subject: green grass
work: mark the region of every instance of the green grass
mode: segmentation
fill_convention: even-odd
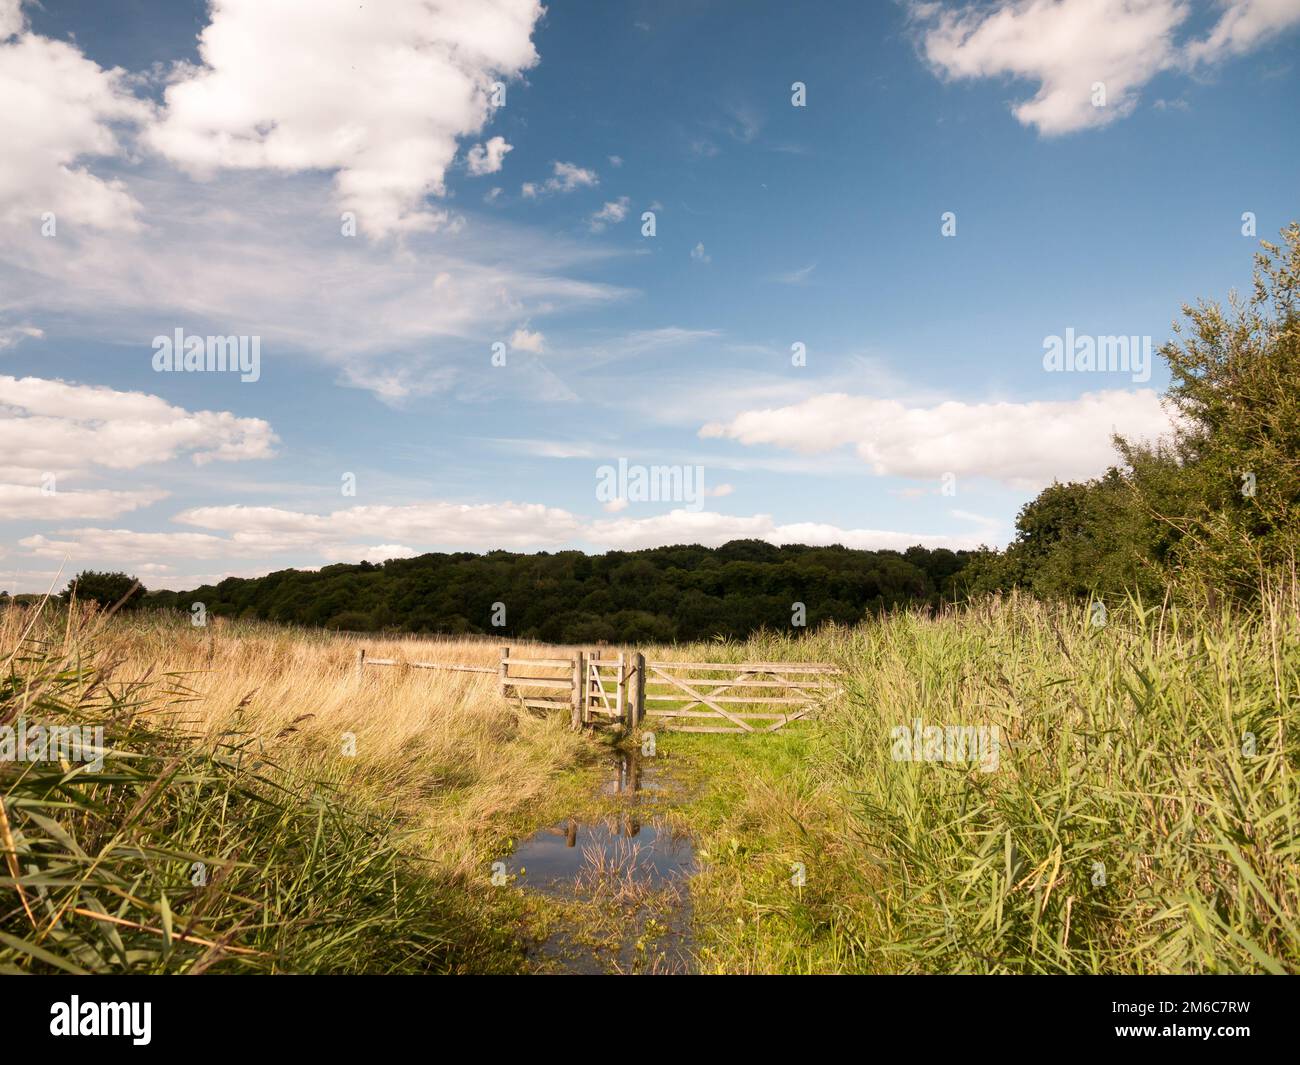
[[[700,866],[689,891],[699,968],[704,972],[1251,973],[1300,971],[1300,805],[1295,784],[1300,751],[1300,596],[1272,590],[1250,614],[1128,605],[1094,628],[1086,608],[1008,598],[942,614],[899,613],[867,626],[672,649],[676,659],[827,661],[845,670],[845,690],[815,718],[767,736],[658,734],[656,766],[671,792],[663,814],[693,834]],[[103,724],[111,748],[102,771],[55,763],[0,763],[4,815],[0,845],[0,971],[505,972],[528,970],[523,943],[555,927],[610,940],[629,909],[621,897],[556,908],[514,886],[492,887],[486,867],[521,835],[569,816],[594,817],[617,804],[598,794],[600,745],[539,745],[536,797],[476,820],[469,864],[438,864],[436,825],[412,823],[413,796],[357,787],[334,759],[277,764],[242,730],[196,738],[172,722],[187,695],[167,676],[125,683],[54,641],[29,644],[0,671],[0,725],[16,719]],[[890,731],[919,718],[927,724],[997,726],[1003,739],[998,768],[894,760]]]
[[[1275,593],[1257,613],[1232,615],[1128,606],[1095,629],[1085,608],[1053,607],[1018,599],[937,617],[907,612],[861,628],[827,630],[801,641],[764,636],[742,651],[749,658],[836,660],[850,673],[849,690],[800,735],[791,727],[774,737],[668,737],[660,746],[688,763],[706,789],[689,809],[710,864],[694,884],[701,937],[714,970],[1003,973],[1290,972],[1300,971],[1300,809],[1294,778],[1300,749],[1300,625],[1294,597]],[[918,718],[929,724],[998,725],[1004,739],[998,769],[893,760],[889,731]],[[788,882],[793,861],[806,862],[808,883],[799,890]]]

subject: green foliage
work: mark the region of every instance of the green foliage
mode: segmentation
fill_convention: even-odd
[[[120,610],[138,606],[147,593],[145,588],[133,577],[121,572],[101,572],[88,570],[82,572],[72,579],[60,597],[66,603],[74,597],[81,602],[93,602],[104,608],[109,608],[121,603]]]
[[[1157,598],[1163,584],[1151,551],[1156,525],[1137,504],[1132,491],[1118,470],[1113,468],[1104,477],[1083,483],[1053,484],[1022,508],[1017,519],[1017,537],[1004,554],[981,557],[968,574],[967,586],[973,593],[1021,586],[1044,598],[1065,599],[1098,595],[1117,599],[1133,591]]]
[[[835,768],[827,777],[848,795],[854,814],[843,843],[856,842],[858,853],[826,917],[857,959],[844,967],[911,972],[1133,973],[1294,972],[1300,965],[1300,869],[1293,859],[1300,837],[1294,780],[1300,761],[1300,616],[1294,596],[1273,588],[1262,607],[1235,611],[1119,604],[1098,629],[1086,607],[1048,606],[1018,597],[932,619],[906,613],[842,634],[843,646],[828,645],[854,674],[849,697],[822,717]],[[972,723],[999,727],[1003,745],[998,767],[895,761],[887,736],[918,718],[927,724]],[[834,839],[814,848],[830,853]]]
[[[730,973],[1294,973],[1300,971],[1300,828],[1295,781],[1300,759],[1300,607],[1294,590],[1271,586],[1260,603],[1245,608],[1117,603],[1100,628],[1082,603],[1047,604],[1017,593],[941,612],[899,611],[870,626],[829,627],[798,642],[765,636],[737,645],[674,648],[681,659],[832,661],[845,670],[845,691],[809,723],[766,736],[676,736],[662,740],[658,757],[687,766],[688,809],[702,867],[690,884],[702,969]],[[924,725],[997,728],[998,758],[994,761],[897,761],[893,730]],[[806,865],[807,883],[794,889],[790,877],[794,862]]]
[[[286,569],[258,579],[232,579],[186,592],[155,592],[148,603],[187,611],[193,602],[202,602],[212,614],[357,631],[399,630],[416,633],[487,633],[557,642],[665,642],[722,637],[742,638],[762,628],[790,630],[794,602],[806,604],[808,630],[833,620],[844,625],[901,605],[936,605],[955,596],[970,553],[912,547],[906,553],[774,545],[747,539],[712,549],[691,545],[589,556],[577,551],[546,553],[429,554],[380,564],[332,565],[313,573]],[[493,626],[495,603],[505,604],[505,626]]]

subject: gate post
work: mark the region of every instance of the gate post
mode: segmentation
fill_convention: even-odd
[[[500,694],[504,697],[509,697],[508,672],[508,661],[510,648],[504,645],[500,650],[499,678],[500,688]]]
[[[627,726],[629,719],[629,703],[627,697],[625,667],[626,655],[621,649],[617,659],[617,674],[615,710],[620,722]]]
[[[631,710],[631,725],[634,730],[638,728],[645,715],[646,660],[643,653],[637,651],[633,658],[633,666],[634,674]]]
[[[359,649],[356,664],[356,678],[359,684],[363,679],[365,656],[365,648]]]
[[[585,721],[585,654],[580,650],[574,652],[573,663],[571,729],[578,730]]]

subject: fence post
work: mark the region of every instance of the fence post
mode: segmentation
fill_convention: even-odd
[[[582,651],[575,651],[573,661],[572,703],[571,714],[571,729],[578,730],[584,722],[585,716],[584,691],[585,685],[585,657]]]
[[[500,690],[502,697],[508,698],[509,694],[508,675],[508,661],[510,648],[504,645],[500,650],[499,678],[500,686]]]
[[[365,648],[359,648],[356,663],[356,678],[359,683],[362,680],[365,660]]]
[[[645,716],[646,661],[643,653],[637,651],[633,658],[634,679],[633,695],[631,711],[632,727],[635,731]]]
[[[620,649],[617,659],[617,672],[615,710],[620,721],[626,727],[629,720],[629,704],[627,698],[627,691],[625,671],[625,653]]]

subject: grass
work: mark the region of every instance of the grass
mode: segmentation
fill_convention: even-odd
[[[697,861],[688,901],[697,966],[704,972],[1202,973],[1300,971],[1300,806],[1295,786],[1300,708],[1300,591],[1273,587],[1257,610],[1240,614],[1130,603],[1094,627],[1087,609],[1010,597],[942,613],[902,612],[865,626],[672,648],[677,661],[832,661],[846,671],[845,691],[810,721],[767,736],[658,735],[656,765],[671,794],[661,812],[695,838]],[[101,772],[59,763],[0,763],[6,868],[0,869],[0,970],[27,971],[477,972],[527,970],[526,945],[555,930],[614,949],[638,891],[612,868],[564,902],[490,884],[490,868],[522,834],[570,817],[599,817],[614,805],[596,794],[601,743],[567,731],[567,714],[536,718],[499,699],[494,676],[376,668],[355,678],[356,639],[216,619],[208,630],[143,614],[100,619],[62,613],[13,610],[0,620],[0,725],[16,718],[103,724],[111,750]],[[927,725],[997,726],[1002,741],[997,767],[895,759],[890,731],[919,719]],[[366,637],[367,654],[495,665],[496,641],[383,641]],[[661,905],[637,932],[651,970],[671,915]]]
[[[851,630],[831,629],[801,641],[765,636],[744,649],[746,657],[838,660],[851,674],[847,694],[826,709],[813,729],[754,742],[671,744],[694,754],[699,775],[714,782],[693,810],[712,866],[692,884],[697,909],[708,914],[707,946],[713,970],[750,972],[1175,973],[1300,972],[1300,816],[1295,775],[1300,748],[1300,619],[1293,587],[1272,590],[1256,613],[1232,614],[1131,604],[1094,628],[1087,610],[1012,598],[934,617],[915,611]],[[929,724],[997,725],[1005,741],[997,769],[893,759],[890,730],[919,718]],[[806,886],[791,885],[789,866],[806,862]]]
[[[10,612],[0,621],[0,722],[101,725],[108,751],[101,769],[77,762],[0,762],[4,866],[0,873],[0,971],[103,971],[410,972],[509,971],[521,967],[517,898],[490,885],[490,860],[508,852],[509,836],[528,821],[542,794],[553,800],[564,796],[551,782],[591,758],[590,741],[569,733],[560,722],[518,715],[488,693],[491,678],[470,674],[388,674],[355,681],[351,644],[262,626],[221,626],[213,633],[157,618],[126,616],[103,623],[85,614]],[[476,649],[455,648],[461,660]]]

